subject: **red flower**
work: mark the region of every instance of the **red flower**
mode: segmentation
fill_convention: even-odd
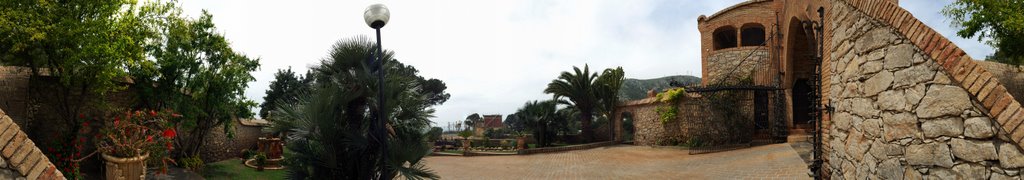
[[[153,117],[157,116],[157,114],[154,110],[150,110],[149,113],[150,116],[155,116]]]
[[[85,119],[84,114],[80,114],[78,115],[79,119]]]
[[[153,140],[153,136],[152,135],[148,135],[146,140],[148,141],[146,142],[152,142]]]
[[[176,118],[181,117],[181,115],[176,113],[172,113],[171,116]]]
[[[173,148],[173,146],[171,142],[166,142],[166,144],[165,144],[168,150],[174,149]]]
[[[167,129],[163,131],[162,136],[168,138],[172,138],[176,136],[176,133],[174,129]]]
[[[119,117],[115,117],[114,124],[116,127],[119,123],[120,119]]]

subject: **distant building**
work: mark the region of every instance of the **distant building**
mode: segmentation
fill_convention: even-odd
[[[483,115],[483,120],[481,123],[477,123],[474,128],[474,134],[477,136],[483,136],[487,129],[502,129],[504,128],[504,124],[502,122],[502,115],[498,114],[493,114],[491,115]]]

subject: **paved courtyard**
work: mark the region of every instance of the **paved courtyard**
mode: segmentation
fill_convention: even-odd
[[[469,157],[447,156],[432,156],[426,158],[427,166],[438,173],[444,179],[810,179],[807,175],[808,171],[804,162],[790,145],[783,143],[708,154],[689,155],[687,150],[641,146],[623,145],[567,152],[518,156],[485,156]]]

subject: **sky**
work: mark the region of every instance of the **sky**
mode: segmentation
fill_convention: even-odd
[[[435,107],[437,112],[432,120],[440,126],[463,120],[472,113],[505,115],[513,113],[527,101],[549,99],[553,97],[541,91],[563,71],[571,71],[573,66],[589,65],[592,72],[622,66],[627,78],[646,79],[674,75],[700,76],[701,72],[697,16],[711,14],[742,1],[738,0],[645,0],[629,1],[607,0],[580,1],[572,0],[526,0],[504,1],[453,0],[367,1],[308,0],[296,1],[262,0],[184,0],[179,2],[185,14],[197,18],[204,9],[211,13],[218,31],[224,34],[235,50],[260,59],[261,68],[253,73],[257,81],[249,83],[244,96],[261,104],[275,72],[288,68],[303,73],[326,56],[331,45],[340,40],[361,36],[374,37],[374,31],[365,24],[361,14],[369,4],[383,3],[391,10],[391,20],[381,30],[383,48],[396,51],[395,59],[419,69],[421,76],[440,79],[446,83],[451,97],[445,104]],[[993,52],[992,48],[973,39],[955,37],[955,29],[949,26],[949,21],[939,11],[953,0],[901,0],[899,5],[951,40],[974,58],[983,58]]]

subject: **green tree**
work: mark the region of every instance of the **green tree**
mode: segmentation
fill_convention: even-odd
[[[470,129],[474,128],[475,127],[481,123],[483,119],[478,113],[474,113],[466,117],[465,121],[464,119],[464,124]]]
[[[293,103],[298,100],[298,95],[309,89],[311,81],[305,80],[309,78],[296,75],[290,68],[283,70],[279,69],[277,73],[275,73],[275,80],[271,82],[268,90],[266,90],[266,94],[264,97],[264,102],[260,106],[260,116],[265,119],[269,119],[269,113],[280,105],[285,104]]]
[[[539,146],[550,146],[556,134],[554,128],[552,128],[559,119],[557,111],[557,101],[553,100],[539,101],[527,101],[514,115],[519,116],[515,119],[523,120],[527,130],[532,132],[534,138],[536,139]]]
[[[1011,64],[1018,65],[1024,64],[1024,11],[1020,11],[1024,5],[1024,0],[959,0],[945,7],[941,12],[952,20],[951,25],[960,29],[956,35],[966,38],[970,38],[977,37],[979,41],[984,41],[988,44],[996,49],[995,53],[987,58],[994,61]]]
[[[259,61],[234,51],[222,34],[217,33],[211,15],[204,10],[199,19],[191,19],[180,16],[180,9],[174,7],[172,15],[162,18],[158,26],[161,33],[159,40],[147,45],[147,50],[154,60],[145,62],[133,71],[133,75],[136,79],[142,99],[141,106],[156,109],[171,108],[185,116],[178,122],[184,131],[188,131],[187,135],[176,140],[180,147],[178,157],[190,157],[198,154],[208,133],[215,127],[223,127],[225,131],[230,129],[232,119],[251,117],[255,114],[249,110],[257,104],[243,96],[247,83],[255,80],[250,73],[259,67]]]
[[[387,70],[385,89],[378,89],[376,72],[366,60],[371,58],[376,48],[375,44],[363,36],[339,41],[334,45],[329,54],[318,66],[313,68],[316,81],[307,95],[301,95],[298,103],[281,106],[274,114],[277,119],[272,127],[273,131],[288,131],[290,135],[288,139],[286,158],[290,179],[375,179],[381,174],[400,175],[409,179],[422,178],[439,178],[426,168],[422,158],[430,153],[429,137],[426,133],[430,127],[429,119],[434,112],[429,99],[422,92],[417,90],[420,85],[417,77],[402,64],[393,59],[393,51],[384,51],[383,57]],[[386,151],[381,150],[381,146],[377,139],[371,135],[370,125],[381,111],[377,104],[377,94],[384,90],[388,115],[387,126],[389,130]],[[388,161],[382,161],[382,153],[387,153]],[[385,165],[389,168],[381,169],[380,165]]]
[[[596,73],[590,73],[589,66],[585,65],[583,71],[574,66],[574,73],[562,72],[559,77],[551,82],[543,92],[553,94],[556,99],[563,98],[569,99],[563,102],[575,108],[579,113],[580,127],[582,131],[582,140],[590,143],[593,139],[593,129],[591,125],[596,111],[601,112],[613,111],[614,107],[618,102],[617,98],[617,94],[623,78],[623,72],[621,68],[605,70],[601,76]]]

